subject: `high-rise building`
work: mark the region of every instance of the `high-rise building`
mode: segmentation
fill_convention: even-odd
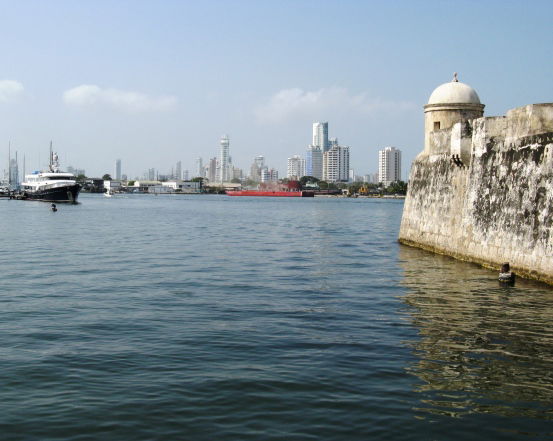
[[[262,183],[269,182],[274,182],[278,181],[278,172],[276,169],[272,169],[274,168],[269,169],[266,167],[264,167],[261,172],[261,181]]]
[[[259,155],[255,157],[253,162],[250,168],[250,179],[254,181],[259,182],[261,181],[261,173],[262,171],[265,167],[265,160],[264,156],[260,155]]]
[[[287,170],[287,179],[297,180],[306,175],[305,168],[307,167],[305,166],[306,162],[305,159],[298,155],[294,155],[288,159]]]
[[[323,180],[330,182],[347,182],[349,179],[350,157],[349,147],[345,146],[341,146],[336,143],[332,148],[323,154]]]
[[[384,149],[379,151],[379,182],[382,182],[385,186],[389,186],[392,182],[401,181],[401,151],[393,147],[385,147]]]
[[[182,178],[182,166],[181,161],[178,161],[176,164],[175,175],[175,179],[181,180]]]
[[[328,126],[328,122],[314,122],[313,125],[313,130],[312,145],[320,147],[323,153],[329,150]]]
[[[260,169],[264,168],[265,164],[265,160],[264,156],[260,155],[259,155],[254,158],[254,161]]]
[[[117,159],[115,163],[115,180],[121,180],[121,159]]]
[[[155,170],[154,168],[150,168],[149,170],[148,168],[148,180],[152,181],[155,180],[156,176]]]
[[[307,149],[305,167],[306,168],[305,172],[306,176],[311,176],[319,179],[323,179],[323,164],[322,149],[318,146],[314,145],[310,145]]]
[[[250,174],[249,178],[253,181],[258,182],[260,182],[261,176],[261,170],[258,166],[254,160],[250,168]]]
[[[371,173],[363,176],[363,182],[373,184],[378,184],[378,173]]]
[[[235,167],[234,166],[232,170],[232,174],[231,178],[233,179],[237,179],[241,181],[243,178],[243,173],[242,169]]]
[[[201,157],[196,159],[196,177],[204,177],[204,172],[203,161]]]
[[[228,135],[225,135],[221,138],[220,143],[219,159],[218,168],[218,173],[217,177],[219,182],[221,183],[230,181],[231,169],[231,159],[229,153],[229,144],[230,144]]]
[[[217,169],[218,167],[217,162],[218,162],[216,157],[210,159],[209,164],[207,168],[207,178],[211,183],[216,182],[217,174]]]

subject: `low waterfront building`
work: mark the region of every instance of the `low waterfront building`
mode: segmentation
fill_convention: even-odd
[[[160,185],[160,181],[152,180],[136,180],[133,185],[134,191],[137,192],[148,192],[148,189],[153,186]]]
[[[170,189],[174,192],[191,193],[199,193],[201,189],[199,182],[193,181],[181,181],[178,180],[174,181],[168,181],[160,183],[162,186]]]
[[[104,180],[103,184],[106,191],[111,192],[118,192],[122,190],[122,182],[119,180]]]
[[[87,178],[84,182],[82,191],[87,192],[96,193],[100,193],[104,192],[104,180],[100,178]]]
[[[160,185],[155,185],[147,187],[147,193],[162,194],[167,194],[176,192],[171,188],[171,187],[159,184]]]

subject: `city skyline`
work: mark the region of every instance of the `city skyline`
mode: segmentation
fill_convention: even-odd
[[[5,38],[0,40],[4,61],[0,79],[0,160],[7,165],[8,142],[27,162],[26,171],[45,167],[50,139],[59,155],[63,169],[71,165],[94,177],[111,171],[117,157],[123,160],[123,173],[134,177],[153,167],[166,174],[181,160],[183,170],[196,170],[196,158],[217,156],[217,142],[224,132],[232,139],[233,163],[244,169],[261,153],[284,177],[288,158],[303,151],[313,140],[305,126],[316,121],[329,121],[343,143],[352,148],[351,167],[361,174],[375,172],[377,151],[387,145],[397,145],[403,150],[403,177],[425,140],[421,126],[422,110],[435,86],[449,81],[456,70],[460,80],[477,88],[488,115],[500,115],[517,106],[553,100],[552,63],[547,54],[552,42],[548,22],[553,6],[544,0],[526,3],[520,1],[460,2],[451,15],[452,4],[440,1],[379,3],[329,0],[313,17],[313,2],[267,2],[237,1],[230,4],[214,1],[199,3],[128,1],[113,3],[78,3],[62,0],[52,3],[30,1],[2,2]],[[326,59],[327,68],[313,75],[311,59]],[[435,24],[443,21],[460,32],[442,32],[437,39]]]

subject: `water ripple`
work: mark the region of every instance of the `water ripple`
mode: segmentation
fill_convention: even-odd
[[[106,198],[83,194],[82,204],[62,207],[52,216],[46,204],[0,200],[0,218],[5,232],[0,262],[4,274],[0,281],[0,345],[2,349],[0,431],[7,440],[261,440],[328,440],[517,439],[521,436],[549,436],[553,400],[552,338],[553,297],[548,287],[523,281],[513,288],[499,288],[491,271],[397,245],[402,201],[335,199],[294,200],[205,196]]]

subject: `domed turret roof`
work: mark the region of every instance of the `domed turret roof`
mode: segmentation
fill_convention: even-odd
[[[432,93],[427,104],[451,104],[455,103],[472,104],[481,104],[478,94],[472,87],[457,80],[457,74],[455,74],[453,81],[438,86]]]

